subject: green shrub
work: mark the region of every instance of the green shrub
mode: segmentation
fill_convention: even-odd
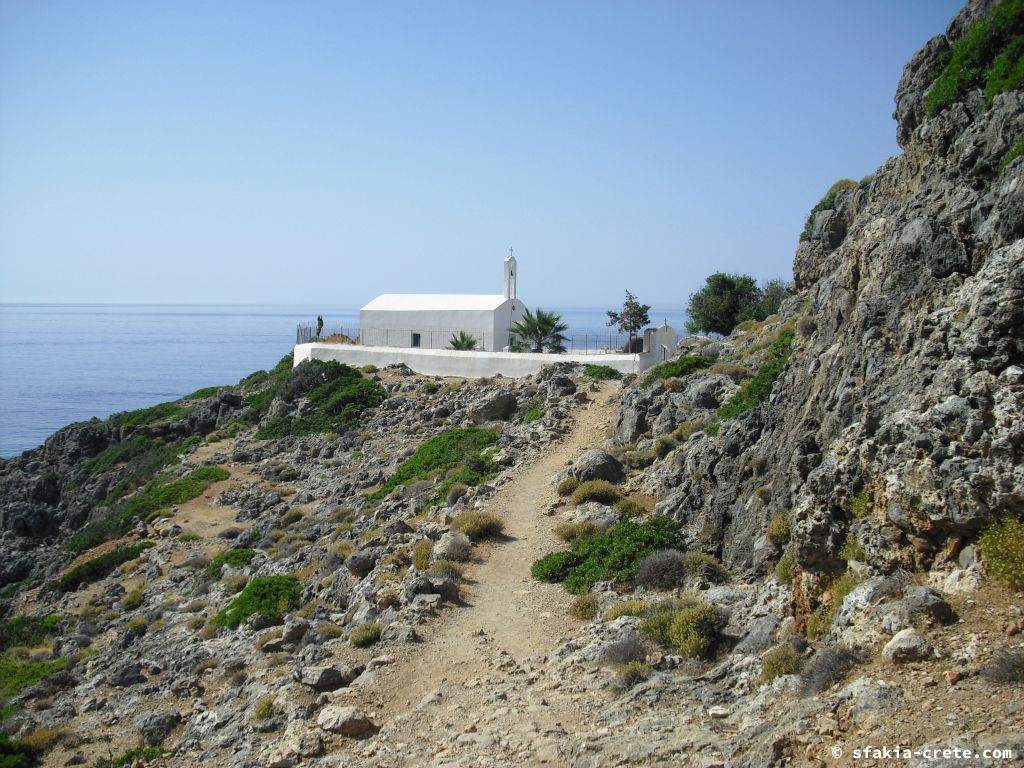
[[[689,576],[714,583],[728,582],[729,576],[728,571],[716,557],[700,552],[688,552],[683,555],[683,564],[685,572]]]
[[[187,417],[194,408],[173,402],[167,402],[150,407],[128,412],[116,413],[109,417],[108,422],[113,426],[127,430],[161,421],[174,421]]]
[[[783,544],[789,541],[791,534],[791,524],[788,516],[784,515],[780,515],[773,518],[769,523],[767,529],[767,536],[770,541],[778,545]]]
[[[125,768],[129,766],[135,766],[140,760],[144,764],[151,761],[156,760],[168,754],[161,746],[141,746],[128,750],[112,759],[103,758],[95,761],[90,768]]]
[[[822,199],[814,206],[809,214],[802,232],[800,236],[801,241],[809,240],[812,232],[814,217],[821,211],[831,209],[834,207],[838,193],[844,189],[853,189],[857,187],[857,183],[850,179],[841,179],[835,182]]]
[[[460,513],[452,520],[451,527],[465,534],[471,539],[475,541],[499,536],[503,530],[503,522],[492,514],[479,511],[471,510]]]
[[[627,518],[634,518],[646,514],[647,510],[641,503],[633,499],[628,498],[624,498],[615,503],[615,509],[623,516]]]
[[[367,500],[377,503],[398,486],[421,480],[437,470],[459,470],[447,479],[448,487],[442,484],[444,496],[452,485],[458,482],[471,486],[477,485],[494,471],[493,462],[480,456],[481,450],[497,442],[497,436],[489,430],[478,428],[458,428],[438,435],[426,441],[407,459],[401,464],[381,488],[367,495]]]
[[[531,567],[531,574],[536,579],[547,582],[555,583],[564,581],[572,568],[580,562],[580,558],[573,552],[557,552],[551,553],[535,561]]]
[[[190,500],[201,495],[215,482],[229,479],[230,473],[221,467],[203,467],[193,471],[184,477],[171,481],[160,475],[149,483],[125,505],[120,515],[129,519],[137,516],[146,518],[156,512]]]
[[[1014,518],[1005,518],[987,525],[978,541],[982,559],[989,574],[1017,590],[1024,589],[1024,524]]]
[[[592,521],[586,520],[575,522],[566,522],[561,524],[556,527],[555,532],[557,536],[567,543],[571,543],[581,538],[599,533],[603,530],[598,524]]]
[[[552,553],[536,561],[531,569],[534,577],[541,580],[554,582],[563,581],[567,591],[578,594],[586,592],[595,582],[605,580],[624,582],[634,578],[638,563],[651,552],[660,549],[679,548],[684,545],[683,535],[677,523],[670,518],[657,516],[641,524],[630,520],[621,521],[607,531],[577,540],[569,552]]]
[[[374,622],[363,624],[353,629],[350,636],[350,640],[353,646],[363,648],[374,644],[379,641],[383,628],[379,623]]]
[[[557,485],[556,490],[559,496],[563,497],[572,495],[571,494],[576,490],[579,485],[579,481],[576,479],[571,477],[563,480]]]
[[[577,506],[588,501],[593,501],[605,504],[611,504],[621,499],[623,495],[616,487],[606,480],[591,480],[579,484],[573,492],[571,496],[572,503]]]
[[[640,617],[649,609],[649,604],[642,600],[625,600],[614,605],[604,612],[602,619],[605,621],[611,621],[622,616]]]
[[[613,687],[619,691],[626,691],[647,680],[651,674],[651,667],[644,662],[634,661],[625,665],[619,673],[613,683]]]
[[[575,618],[585,621],[593,620],[596,617],[598,609],[598,600],[596,595],[589,594],[576,597],[570,606],[569,614]]]
[[[840,557],[847,561],[851,561],[864,562],[866,556],[860,544],[853,531],[848,532],[844,543],[839,552]]]
[[[299,607],[302,591],[302,584],[293,576],[270,576],[252,579],[232,602],[214,617],[213,622],[216,626],[236,628],[254,614],[261,614],[280,619],[286,611]]]
[[[274,700],[276,696],[268,694],[257,700],[253,708],[253,718],[258,721],[266,720],[272,717],[275,713]]]
[[[222,387],[216,386],[207,387],[201,388],[181,399],[186,400],[204,399],[216,396]]]
[[[767,682],[781,676],[796,673],[799,669],[801,659],[791,645],[784,644],[766,653],[762,658],[762,672],[760,678],[761,682]]]
[[[744,383],[736,394],[718,410],[718,417],[723,420],[734,418],[767,399],[771,393],[776,380],[781,374],[790,356],[793,337],[793,331],[782,331],[772,344],[770,350],[770,359],[758,371],[753,378]]]
[[[646,387],[650,386],[657,381],[669,378],[681,378],[700,370],[708,368],[715,363],[715,359],[710,357],[698,355],[688,355],[664,362],[649,370],[642,380],[641,386]]]
[[[653,552],[638,563],[636,574],[634,578],[636,584],[649,588],[658,589],[670,589],[681,584],[685,575],[684,555],[675,549],[665,549]]]
[[[792,571],[794,560],[791,553],[786,552],[781,557],[776,567],[775,572],[776,577],[781,581],[788,584],[792,584]]]
[[[542,419],[546,413],[544,406],[538,402],[530,402],[523,409],[521,421],[524,425]]]
[[[605,365],[589,364],[585,366],[583,373],[586,376],[597,380],[618,379],[622,379],[622,373],[611,366]]]
[[[640,623],[639,628],[640,633],[649,640],[661,646],[666,647],[670,646],[672,641],[669,632],[678,611],[682,606],[667,602],[647,607],[644,613],[645,617]]]
[[[341,433],[359,422],[365,412],[379,405],[387,396],[385,390],[375,382],[362,378],[358,372],[350,368],[352,375],[331,380],[308,394],[308,400],[315,408],[303,412],[301,416],[288,414],[274,418],[255,433],[256,439],[275,439],[293,435],[306,435],[318,433]]]
[[[151,542],[145,541],[137,544],[112,550],[75,567],[59,578],[49,584],[48,589],[63,592],[70,592],[75,590],[83,584],[90,583],[106,576],[122,564],[135,559],[146,549],[155,545]]]
[[[13,740],[7,736],[0,734],[0,768],[30,768],[38,764],[39,750],[29,742],[22,740]]]
[[[1018,88],[1024,83],[1024,0],[1004,0],[993,8],[988,17],[976,21],[964,36],[954,44],[947,61],[935,77],[935,81],[927,96],[927,112],[930,118],[962,97],[967,91],[985,84],[986,104],[991,104],[994,97],[1000,93]]]
[[[57,634],[61,617],[56,614],[43,617],[35,616],[22,616],[4,620],[0,620],[0,651],[16,646],[33,647],[40,645],[49,638]]]
[[[631,468],[636,469],[642,469],[648,467],[655,461],[657,457],[653,449],[644,451],[630,451],[625,454],[623,458],[624,462]]]
[[[667,633],[677,652],[684,657],[702,656],[706,653],[717,635],[718,616],[715,607],[708,605],[695,605],[682,609],[674,614]]]
[[[1024,155],[1024,133],[1022,133],[1016,144],[1007,152],[1001,160],[999,166],[1000,173],[1002,173],[1009,164],[1017,158]]]
[[[69,661],[64,658],[46,661],[20,661],[4,653],[0,653],[0,701],[16,696],[20,692],[25,688],[38,684],[45,676],[64,668]]]
[[[419,539],[413,546],[412,551],[412,562],[415,568],[420,571],[426,571],[430,565],[430,558],[433,548],[433,541],[428,538]]]
[[[663,458],[678,446],[677,441],[670,434],[656,439],[653,450],[657,458]]]
[[[856,519],[862,519],[868,516],[870,510],[868,498],[866,490],[862,490],[851,498],[850,503],[850,508],[852,516]]]
[[[447,576],[456,580],[461,579],[465,567],[460,563],[455,561],[444,559],[440,559],[431,564],[428,569],[430,573]]]
[[[242,568],[250,564],[255,555],[255,550],[243,548],[225,550],[218,554],[204,569],[204,575],[208,581],[217,581],[221,579],[223,566],[227,565],[232,568]]]

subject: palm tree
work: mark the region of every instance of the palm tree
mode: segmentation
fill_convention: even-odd
[[[557,313],[545,311],[539,307],[535,314],[526,308],[524,318],[511,327],[511,331],[523,339],[533,343],[533,352],[543,352],[545,348],[550,352],[557,353],[566,351],[564,344],[567,338],[563,333],[568,330],[568,326]]]
[[[454,334],[450,342],[449,349],[456,350],[469,351],[476,350],[478,343],[475,337],[463,331],[459,331],[458,334]]]

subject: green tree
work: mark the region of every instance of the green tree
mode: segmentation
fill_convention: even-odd
[[[689,332],[711,332],[727,335],[741,322],[756,316],[759,312],[763,295],[754,278],[748,275],[717,272],[709,276],[704,287],[698,291],[690,295],[687,310],[689,317],[686,327]]]
[[[633,341],[637,331],[645,327],[650,322],[649,315],[650,305],[641,304],[627,288],[625,292],[626,298],[621,312],[607,311],[609,326],[616,326],[618,330],[629,334],[629,342],[626,350],[633,351]]]
[[[566,351],[564,344],[567,339],[565,332],[568,326],[557,313],[545,311],[539,308],[534,314],[527,308],[523,319],[512,326],[510,330],[526,341],[533,343],[533,352],[542,352],[546,349],[550,352],[557,353]]]
[[[463,331],[459,331],[457,334],[453,334],[449,348],[453,350],[469,351],[476,350],[478,343],[475,337]]]
[[[761,287],[762,298],[757,319],[763,319],[778,312],[783,301],[791,295],[791,291],[788,283],[784,280],[776,278],[776,279],[767,280]]]

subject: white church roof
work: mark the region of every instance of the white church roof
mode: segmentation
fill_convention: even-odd
[[[364,306],[361,310],[386,311],[441,311],[445,310],[464,311],[487,311],[496,309],[508,300],[504,295],[474,294],[382,294]]]

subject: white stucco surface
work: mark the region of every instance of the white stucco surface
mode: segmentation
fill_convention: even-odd
[[[607,365],[625,374],[638,373],[662,361],[662,355],[656,352],[633,354],[559,354],[457,351],[442,349],[419,349],[319,343],[296,345],[293,355],[293,365],[309,359],[333,360],[357,367],[371,364],[380,367],[403,363],[420,374],[476,378],[498,374],[513,378],[523,377],[539,372],[544,366],[565,361]]]
[[[419,347],[425,349],[444,349],[450,346],[453,335],[463,331],[477,339],[479,348],[491,351],[503,349],[509,342],[509,327],[523,318],[524,308],[522,302],[499,295],[447,294],[382,294],[360,310],[360,342],[366,346],[413,348],[413,334],[419,334]]]

